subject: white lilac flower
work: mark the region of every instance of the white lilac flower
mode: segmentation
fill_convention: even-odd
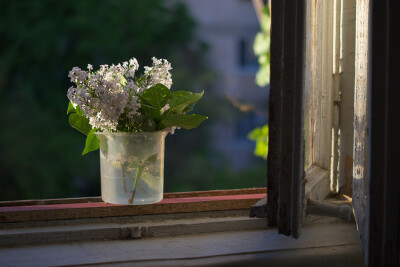
[[[136,70],[138,70],[139,66],[138,61],[137,62],[136,58],[133,58],[129,60],[129,63],[130,67],[131,67]]]
[[[145,67],[145,72],[144,74],[147,78],[144,88],[141,88],[141,92],[159,83],[163,84],[165,86],[169,89],[170,89],[172,85],[172,81],[171,74],[169,71],[172,70],[171,64],[165,59],[158,59],[154,57],[152,58],[153,62],[153,63],[152,67]]]
[[[126,62],[116,65],[101,65],[98,71],[92,72],[94,66],[87,64],[88,71],[81,70],[79,67],[74,67],[69,73],[69,77],[77,86],[68,88],[67,97],[75,108],[78,105],[88,119],[91,126],[104,131],[117,131],[118,124],[120,117],[124,114],[130,121],[133,126],[135,115],[138,115],[141,107],[138,96],[145,90],[159,83],[163,84],[168,88],[172,86],[171,72],[171,65],[167,60],[154,58],[152,67],[145,67],[145,72],[143,76],[139,77],[140,83],[136,83],[135,73],[140,68],[137,59],[133,58]],[[161,110],[162,113],[169,109],[169,105],[165,105]],[[176,127],[168,128],[172,134],[175,131]]]
[[[174,127],[170,127],[166,129],[172,136],[174,134],[176,129],[181,129],[181,127],[177,127],[173,126]]]
[[[170,109],[170,105],[168,104],[166,104],[160,111],[161,115],[162,114],[166,111]]]

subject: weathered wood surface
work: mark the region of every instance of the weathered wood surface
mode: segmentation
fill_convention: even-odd
[[[339,218],[346,222],[351,223],[349,222],[354,222],[354,218],[351,206],[346,204],[341,205],[337,205],[332,203],[327,202],[308,199],[307,208],[307,214],[311,215],[315,215],[333,217]]]
[[[259,194],[266,193],[267,188],[249,188],[245,189],[237,189],[221,190],[199,191],[184,192],[170,193],[164,193],[164,199],[173,198],[191,197],[212,196],[234,195],[247,194]],[[100,197],[84,197],[82,198],[66,198],[54,199],[32,200],[28,200],[6,201],[0,201],[0,207],[15,206],[21,206],[44,205],[58,204],[79,203],[104,202]]]
[[[305,178],[306,179],[305,190],[305,198],[308,199],[319,200],[323,200],[330,193],[329,186],[329,174],[328,170],[323,169],[317,166],[312,166],[307,170]]]
[[[314,0],[309,8],[307,18],[312,19],[311,40],[312,49],[310,54],[311,58],[310,66],[311,70],[311,76],[305,78],[310,80],[310,124],[309,128],[312,136],[311,146],[312,160],[311,165],[316,165],[324,169],[330,170],[331,154],[332,127],[333,91],[333,64],[332,60],[333,56],[333,1]]]
[[[354,116],[355,66],[355,29],[356,25],[355,21],[356,15],[356,0],[348,0],[342,1],[343,5],[342,10],[341,56],[340,67],[340,86],[339,125],[340,133],[338,142],[339,142],[338,182],[337,191],[344,194],[351,195],[352,189],[353,167],[353,162]]]
[[[344,1],[336,0],[330,1],[314,0],[307,2],[305,78],[305,86],[307,109],[305,113],[309,123],[304,125],[308,133],[306,137],[306,155],[308,162],[306,168],[316,166],[329,172],[329,188],[332,193],[338,193],[341,188],[348,194],[351,189],[352,178],[353,134],[354,68],[355,0]],[[319,186],[322,191],[317,194],[329,193]]]
[[[92,241],[111,240],[137,239],[141,238],[174,236],[221,232],[236,231],[257,230],[266,229],[266,221],[242,216],[231,217],[227,216],[218,218],[180,218],[161,220],[158,218],[148,218],[148,220],[140,222],[127,222],[123,220],[111,223],[102,221],[93,222],[71,226],[72,225],[58,225],[55,227],[29,227],[12,229],[0,230],[0,247],[5,247],[35,245],[42,245],[44,241],[48,244]]]
[[[338,175],[339,149],[339,138],[340,134],[339,125],[340,121],[339,117],[340,101],[340,92],[341,54],[341,9],[342,2],[334,0],[332,6],[333,10],[333,50],[332,48],[333,56],[333,72],[332,99],[333,103],[332,112],[332,133],[331,156],[330,179],[330,190],[334,193],[338,193],[340,184]]]
[[[331,191],[335,194],[339,193],[351,194],[352,182],[353,149],[354,129],[353,123],[354,115],[354,78],[355,66],[354,62],[355,56],[355,36],[356,0],[351,0],[343,1],[335,0],[336,5],[333,13],[334,25],[334,31],[333,36],[334,40],[333,81],[333,118],[332,137],[331,182]]]
[[[126,224],[142,223],[150,221],[157,221],[189,219],[213,218],[234,217],[244,217],[248,216],[249,211],[247,207],[246,209],[234,210],[223,210],[213,211],[193,212],[171,213],[159,214],[155,214],[135,216],[125,216],[105,217],[87,218],[58,220],[36,221],[14,222],[4,223],[0,223],[0,230],[14,229],[31,228],[53,227],[64,226],[73,226],[92,224],[111,224],[115,223]]]
[[[82,242],[59,244],[47,244],[43,242],[41,246],[10,248],[4,248],[0,249],[1,266],[133,266],[137,267],[152,266],[174,267],[179,266],[302,266],[363,266],[359,239],[353,225],[345,223],[325,224],[313,224],[304,226],[304,233],[300,239],[294,240],[278,234],[276,229],[268,229],[245,231],[236,231],[185,236],[154,238],[146,238],[134,240]],[[261,219],[251,219],[257,221]]]
[[[356,40],[355,63],[355,82],[354,105],[354,149],[353,156],[354,160],[353,165],[353,187],[352,191],[353,201],[353,206],[360,235],[364,236],[365,217],[366,205],[366,194],[367,146],[367,105],[368,69],[368,20],[369,0],[357,0],[356,13]]]
[[[0,207],[0,222],[15,222],[28,221],[51,220],[89,218],[93,218],[115,216],[125,216],[170,213],[205,211],[242,209],[249,208],[266,195],[262,194],[231,195],[221,196],[196,197],[178,198],[167,198],[156,204],[146,205],[115,205],[102,202],[58,204],[50,205],[19,206],[9,207]]]
[[[266,218],[267,216],[267,200],[268,202],[267,196],[258,201],[256,204],[251,207],[249,216],[251,217],[262,218]]]
[[[329,173],[337,169],[332,167],[330,162],[336,160],[331,154],[332,151],[337,150],[337,146],[332,148],[332,138],[338,135],[332,135],[333,119],[334,90],[335,81],[333,73],[333,68],[339,68],[338,52],[340,45],[340,38],[337,38],[334,43],[334,29],[339,37],[339,20],[334,20],[335,16],[341,17],[334,12],[340,12],[340,1],[328,1],[315,0],[311,1],[307,1],[306,12],[306,37],[304,75],[304,84],[306,109],[305,116],[307,120],[305,125],[306,135],[306,145],[307,169],[316,167],[322,170],[326,170],[328,175],[319,176],[318,181],[319,186],[306,186],[306,191],[306,195],[321,198],[325,197],[329,193]],[[332,173],[332,177],[336,178],[336,173]],[[338,131],[338,125],[336,125],[336,134]],[[315,192],[307,191],[312,188]],[[337,163],[337,153],[335,154]],[[335,96],[337,99],[338,91]]]

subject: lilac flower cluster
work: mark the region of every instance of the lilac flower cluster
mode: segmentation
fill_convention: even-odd
[[[120,117],[123,115],[133,122],[141,106],[138,100],[139,96],[146,90],[159,83],[170,89],[172,82],[170,70],[172,69],[171,64],[166,60],[153,57],[153,63],[151,67],[145,67],[145,71],[143,75],[136,77],[136,73],[139,68],[139,64],[135,58],[117,65],[101,65],[99,70],[94,73],[92,65],[88,65],[88,71],[83,70],[78,67],[74,67],[69,73],[69,77],[76,86],[68,89],[67,97],[75,107],[78,105],[88,119],[91,126],[104,131],[116,131]],[[169,108],[164,107],[163,111]]]

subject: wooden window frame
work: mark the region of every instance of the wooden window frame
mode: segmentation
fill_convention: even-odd
[[[351,196],[353,157],[354,82],[355,18],[356,14],[355,1],[316,1],[272,1],[271,65],[270,104],[270,140],[267,181],[268,194],[267,209],[269,226],[277,226],[280,232],[297,238],[300,234],[301,224],[307,212],[307,203],[323,199],[332,194],[342,193]],[[309,134],[305,137],[310,140],[306,149],[309,164],[304,172],[303,156],[303,123],[304,119],[309,125]],[[304,107],[308,99],[305,92],[309,93],[310,100],[308,106]],[[311,112],[307,117],[302,111],[306,108]]]
[[[368,121],[369,125],[368,148],[368,160],[366,200],[366,226],[365,236],[363,240],[365,252],[365,263],[370,266],[400,266],[400,246],[399,242],[400,232],[400,219],[399,212],[400,208],[399,159],[398,153],[400,149],[400,121],[397,116],[400,112],[400,100],[398,63],[400,59],[400,36],[398,30],[400,26],[400,21],[398,15],[400,11],[399,1],[391,0],[376,1],[370,0],[369,5],[370,12],[369,23],[370,34],[369,38],[368,85],[369,100]]]
[[[306,173],[306,198],[321,200],[331,194],[346,194],[351,197],[353,151],[354,121],[354,92],[355,70],[354,64],[355,60],[355,33],[356,1],[333,0],[335,1],[308,1],[306,9],[306,24],[305,89],[309,110],[306,117],[309,131],[305,137],[308,141],[306,149],[308,162]]]
[[[305,4],[305,1],[271,1],[271,65],[269,119],[269,149],[267,173],[267,202],[268,224],[272,226],[278,226],[278,232],[298,238],[300,234],[300,227],[304,214],[304,183],[303,144],[304,140],[302,136],[303,118],[303,79]]]
[[[270,127],[270,145],[268,161],[267,198],[266,208],[268,215],[268,225],[278,227],[279,232],[296,237],[300,236],[300,226],[305,214],[307,197],[313,196],[316,200],[326,196],[326,182],[329,174],[330,144],[326,147],[319,147],[319,154],[313,167],[304,174],[303,153],[304,146],[303,131],[303,94],[305,85],[304,78],[304,70],[307,63],[305,59],[306,25],[307,10],[310,10],[305,1],[272,1],[272,7],[271,64]],[[165,198],[161,203],[143,206],[131,206],[111,205],[100,202],[98,198],[67,200],[33,201],[0,203],[0,222],[18,222],[36,220],[70,219],[95,217],[116,216],[188,212],[249,208],[266,194],[255,193],[247,194],[240,190],[233,192],[226,193],[221,191],[207,192],[191,192],[180,194],[165,194]],[[323,78],[331,85],[335,82],[329,71],[320,72],[328,77]],[[333,114],[333,103],[331,94],[328,103],[328,113]],[[321,52],[324,56],[332,53],[332,48],[328,46]],[[327,43],[332,45],[332,28],[328,33]],[[330,70],[333,63],[328,60],[324,65]],[[325,19],[332,20],[331,15]],[[329,95],[333,90],[328,90]],[[328,121],[329,126],[333,123]]]

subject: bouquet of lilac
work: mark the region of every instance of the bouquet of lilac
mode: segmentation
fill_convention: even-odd
[[[69,88],[67,95],[70,101],[68,106],[69,122],[71,126],[87,135],[86,144],[82,154],[99,149],[99,141],[94,133],[99,132],[144,132],[167,131],[174,133],[175,129],[183,128],[188,129],[195,128],[208,117],[200,115],[187,113],[191,111],[195,103],[202,97],[203,93],[193,93],[189,91],[170,91],[172,80],[170,71],[172,68],[170,63],[164,59],[157,59],[153,57],[153,63],[151,67],[145,66],[143,74],[137,75],[139,64],[135,58],[117,65],[101,65],[99,70],[93,71],[92,65],[88,65],[88,71],[82,70],[78,67],[74,67],[69,73],[70,80],[77,85]]]

